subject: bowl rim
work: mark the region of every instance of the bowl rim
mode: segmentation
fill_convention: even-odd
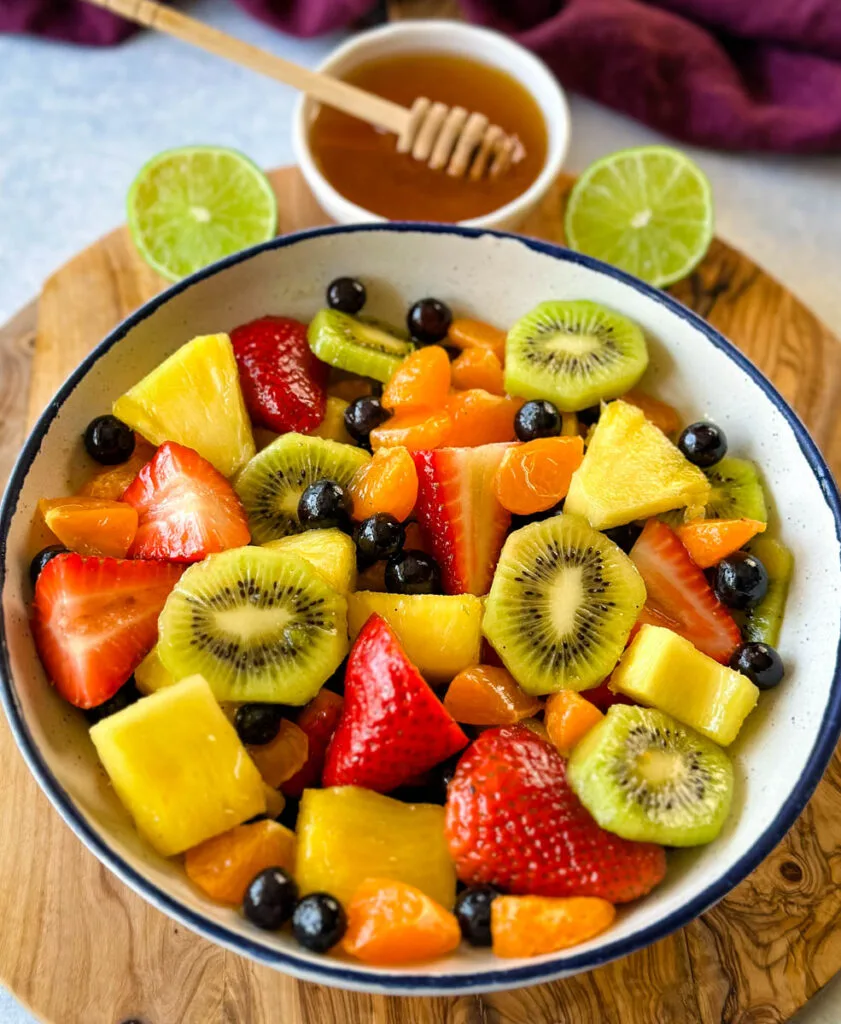
[[[501,967],[470,974],[432,974],[418,969],[392,974],[327,959],[313,963],[284,950],[268,948],[217,923],[181,903],[126,862],[87,822],[43,759],[28,728],[14,687],[4,616],[0,614],[0,700],[19,750],[40,786],[71,830],[102,863],[149,903],[203,937],[237,953],[305,980],[354,991],[404,995],[444,995],[486,992],[536,984],[590,970],[643,948],[677,931],[720,900],[767,857],[787,833],[813,793],[833,753],[841,728],[841,636],[839,641],[829,699],[803,771],[771,823],[731,869],[716,879],[692,900],[634,934],[585,953],[513,967]],[[841,544],[841,496],[827,464],[802,422],[770,381],[740,351],[717,330],[670,295],[600,261],[549,242],[500,231],[422,222],[388,222],[320,227],[285,235],[232,255],[193,274],[159,293],[120,323],[75,367],[38,419],[19,453],[0,506],[0,599],[5,589],[8,532],[17,509],[19,495],[44,437],[58,411],[96,362],[141,322],[174,297],[206,279],[266,252],[312,239],[342,234],[384,232],[447,235],[476,240],[484,236],[514,241],[531,250],[564,263],[577,264],[622,282],[691,324],[748,375],[785,418],[832,511],[837,539]]]
[[[541,111],[547,133],[547,149],[544,162],[533,182],[523,191],[503,205],[478,216],[455,222],[460,226],[480,228],[522,217],[545,195],[563,168],[571,142],[571,118],[567,94],[560,82],[540,56],[515,40],[489,27],[439,18],[396,21],[356,34],[334,48],[318,64],[315,70],[332,74],[334,65],[379,40],[414,36],[427,32],[444,32],[492,42],[515,54],[522,66],[527,66],[544,78],[547,92],[551,99],[545,103],[514,71],[508,71],[530,95]],[[360,205],[342,194],[320,169],[310,146],[308,112],[312,100],[303,92],[296,101],[293,113],[292,142],[296,160],[310,187],[320,189],[329,196],[334,207],[342,209],[357,221],[388,222],[386,218]],[[468,52],[469,59],[499,67],[483,55]],[[557,145],[552,144],[552,132],[557,132]],[[551,114],[546,111],[549,107],[555,108]]]

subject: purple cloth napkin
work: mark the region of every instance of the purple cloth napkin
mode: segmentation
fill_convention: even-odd
[[[517,0],[459,0],[468,19],[504,31],[542,57],[566,87],[584,94],[682,140],[720,148],[810,152],[841,151],[841,0]],[[79,43],[103,45],[119,42],[133,30],[124,21],[79,0],[0,0],[0,31],[35,33]],[[236,0],[252,15],[282,31],[309,37],[352,24],[376,7],[375,0]]]

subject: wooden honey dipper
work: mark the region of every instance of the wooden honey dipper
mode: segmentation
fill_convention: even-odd
[[[87,0],[93,5],[104,8],[140,25],[160,31],[296,88],[319,101],[395,134],[397,138],[397,150],[427,164],[433,170],[445,170],[452,177],[469,176],[470,180],[478,181],[485,176],[498,177],[514,162],[522,159],[524,152],[519,138],[505,133],[484,115],[419,97],[409,109],[328,75],[305,68],[249,44],[153,0]]]

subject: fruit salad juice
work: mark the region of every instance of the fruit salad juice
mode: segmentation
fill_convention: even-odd
[[[730,749],[747,715],[784,674],[776,646],[793,566],[784,544],[766,533],[767,509],[759,469],[728,449],[725,433],[711,421],[684,425],[678,411],[646,391],[647,341],[636,323],[589,300],[544,302],[507,329],[459,317],[434,297],[415,302],[402,329],[365,316],[365,283],[340,277],[308,325],[271,313],[224,334],[193,338],[93,420],[84,434],[91,471],[77,496],[44,496],[38,515],[54,538],[31,562],[33,632],[47,674],[60,694],[89,718],[92,740],[117,795],[150,845],[162,856],[183,858],[186,875],[199,890],[266,931],[288,930],[303,948],[375,965],[407,964],[456,953],[462,942],[511,958],[558,952],[610,928],[617,905],[645,898],[669,870],[666,848],[713,843],[731,811],[734,771]]]

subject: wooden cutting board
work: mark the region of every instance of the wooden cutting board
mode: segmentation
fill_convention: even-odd
[[[580,1024],[682,1024],[728,1022],[763,1024],[785,1021],[841,967],[841,930],[834,925],[841,911],[841,764],[837,756],[799,823],[760,868],[717,907],[679,933],[636,955],[571,980],[503,994],[457,998],[398,999],[351,994],[298,982],[211,945],[152,909],[106,871],[61,822],[27,771],[4,722],[0,726],[0,818],[4,824],[0,848],[0,980],[39,1016],[53,1024],[115,1024],[131,1017],[148,1024]],[[716,240],[699,270],[673,292],[736,342],[776,383],[806,422],[836,471],[841,464],[841,426],[836,412],[841,381],[841,348],[825,327],[788,292],[740,252]],[[27,421],[31,424],[71,369],[115,324],[164,285],[137,257],[124,229],[118,229],[76,257],[46,282],[39,301]],[[23,402],[32,329],[26,313],[0,332],[1,459],[22,440]],[[281,232],[326,222],[296,170],[288,167],[271,175],[279,198]],[[563,201],[572,180],[565,176],[522,232],[561,242]]]

